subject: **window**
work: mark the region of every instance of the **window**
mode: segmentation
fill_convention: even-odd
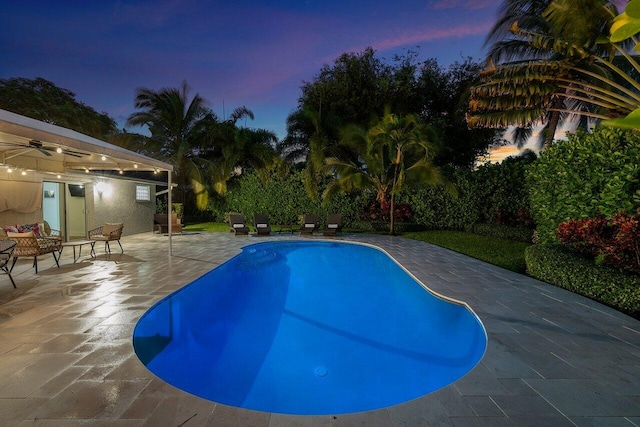
[[[148,185],[136,185],[136,201],[150,201],[150,186]]]

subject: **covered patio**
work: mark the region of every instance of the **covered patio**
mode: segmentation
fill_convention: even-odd
[[[99,186],[104,183],[104,179],[125,180],[139,179],[140,173],[156,174],[162,172],[166,173],[167,188],[171,188],[171,179],[172,165],[105,142],[66,128],[36,120],[4,110],[0,110],[0,217],[11,208],[10,204],[19,198],[20,184],[24,182],[35,183],[46,181],[55,182],[81,182]],[[87,214],[88,228],[102,224],[91,224],[93,217],[91,210],[93,206],[87,206]],[[13,223],[18,222],[19,213],[12,216]],[[131,228],[125,228],[125,233],[131,233]],[[171,195],[169,191],[169,206],[171,206]],[[42,220],[42,211],[37,219]],[[151,201],[155,206],[155,197]],[[172,242],[169,238],[169,250]],[[98,186],[97,191],[103,191]],[[0,222],[0,226],[6,225]]]
[[[134,354],[131,335],[137,320],[151,305],[240,252],[242,247],[265,239],[221,233],[186,234],[174,237],[174,256],[167,255],[164,237],[149,232],[124,237],[125,253],[105,254],[99,250],[96,258],[84,256],[74,264],[71,252],[63,252],[60,269],[53,267],[53,261],[43,260],[39,275],[26,267],[14,273],[19,290],[13,290],[8,278],[0,274],[0,415],[3,425],[81,426],[86,425],[148,426],[400,426],[436,425],[441,426],[542,426],[640,425],[640,322],[590,300],[530,278],[495,267],[436,246],[399,237],[357,234],[338,237],[381,247],[435,292],[467,302],[485,324],[489,340],[487,352],[479,365],[458,382],[423,397],[378,411],[342,415],[305,417],[250,411],[217,404],[178,390],[151,374]],[[298,236],[271,235],[270,240],[302,239]]]

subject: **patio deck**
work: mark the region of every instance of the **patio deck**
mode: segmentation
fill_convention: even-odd
[[[406,403],[375,411],[335,416],[300,417],[243,410],[204,400],[172,387],[150,373],[133,352],[131,334],[137,319],[155,302],[238,253],[242,246],[259,241],[300,239],[288,235],[259,238],[220,233],[174,235],[174,258],[167,255],[166,237],[149,233],[123,237],[124,254],[105,255],[97,244],[97,258],[86,256],[74,264],[71,250],[63,252],[59,270],[49,255],[39,259],[40,273],[36,276],[29,260],[20,260],[13,273],[19,290],[13,290],[9,279],[0,273],[0,424],[4,426],[283,426],[514,426],[640,426],[640,322],[592,301],[563,290],[435,246],[398,237],[366,235],[343,235],[341,239],[371,243],[384,249],[434,291],[468,302],[487,328],[489,340],[487,352],[480,364],[462,379],[438,391]]]

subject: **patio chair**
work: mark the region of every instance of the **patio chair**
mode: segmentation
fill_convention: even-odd
[[[123,227],[123,223],[105,223],[104,225],[93,229],[88,231],[88,240],[101,241],[105,242],[105,252],[111,253],[110,248],[109,241],[117,241],[121,249],[122,254],[124,252],[120,240],[122,235]]]
[[[258,236],[269,236],[271,232],[269,217],[268,215],[260,214],[254,214],[254,225],[256,232]]]
[[[33,257],[33,264],[37,275],[38,271],[37,257],[49,253],[53,255],[56,264],[59,269],[59,255],[62,249],[62,243],[61,239],[54,237],[37,237],[33,231],[21,233],[15,233],[11,232],[7,233],[8,239],[13,240],[16,244],[13,254],[13,261],[9,271],[12,271],[19,257]]]
[[[248,235],[249,231],[251,230],[247,227],[245,219],[243,215],[237,214],[230,214],[229,217],[230,232],[234,232],[237,235]]]
[[[315,214],[306,214],[300,229],[300,235],[312,235],[314,231],[318,230],[319,216]]]
[[[342,214],[328,214],[326,224],[323,231],[323,235],[333,236],[337,236],[337,233],[341,232],[342,226]]]
[[[11,271],[9,269],[8,264],[11,257],[17,244],[15,241],[6,239],[4,240],[0,240],[0,270],[4,271],[9,277],[14,288],[18,288],[17,287],[11,275]]]

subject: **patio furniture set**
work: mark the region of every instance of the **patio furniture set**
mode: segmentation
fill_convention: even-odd
[[[33,264],[36,274],[38,273],[38,256],[51,253],[58,268],[60,267],[59,260],[64,247],[73,247],[74,264],[80,258],[83,245],[91,245],[90,255],[95,257],[95,242],[105,242],[105,252],[111,253],[109,243],[115,240],[123,251],[120,241],[124,223],[107,223],[102,226],[89,230],[86,240],[72,240],[64,243],[59,230],[51,229],[46,221],[42,223],[26,224],[0,228],[0,270],[8,275],[15,289],[16,285],[11,273],[19,257],[33,257]],[[76,258],[76,247],[80,248]]]

